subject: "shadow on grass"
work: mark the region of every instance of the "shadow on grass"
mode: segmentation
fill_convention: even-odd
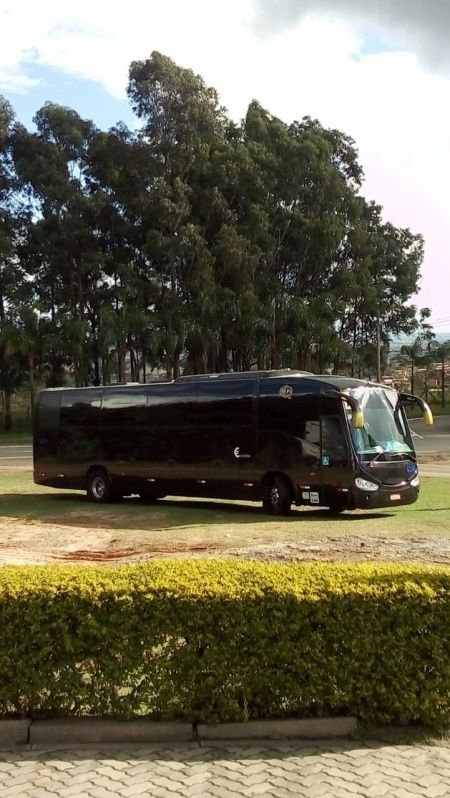
[[[338,515],[333,514],[327,509],[294,508],[289,516],[273,516],[265,514],[259,504],[249,505],[242,503],[204,499],[170,498],[162,499],[154,503],[144,503],[137,497],[127,498],[121,501],[103,505],[89,503],[84,493],[64,493],[41,494],[17,493],[3,494],[0,498],[0,516],[22,519],[26,522],[34,521],[68,526],[128,529],[169,529],[173,527],[180,527],[234,523],[251,524],[266,523],[301,524],[303,520],[308,523],[315,522],[324,525],[331,522],[338,525],[350,522],[392,517],[392,512],[379,512],[354,511]]]

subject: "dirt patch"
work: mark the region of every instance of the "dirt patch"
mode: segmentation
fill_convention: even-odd
[[[159,558],[192,558],[222,556],[271,562],[309,562],[316,561],[373,562],[382,561],[431,563],[450,565],[450,538],[427,535],[404,538],[382,534],[374,535],[359,534],[305,538],[300,535],[295,540],[264,542],[261,538],[244,546],[236,545],[227,533],[213,541],[207,540],[208,530],[188,541],[180,539],[180,534],[175,538],[164,540],[160,537],[152,540],[145,530],[110,530],[40,524],[22,524],[13,518],[0,523],[0,564],[17,564],[68,563],[113,565],[143,562]]]
[[[163,557],[186,556],[197,556],[217,551],[217,547],[204,545],[192,546],[180,544],[175,544],[164,549],[159,548],[145,547],[131,547],[119,549],[112,548],[105,550],[96,550],[92,549],[58,552],[53,554],[53,559],[61,561],[77,563],[87,562],[92,563],[133,562],[132,561],[158,558]]]
[[[423,453],[425,454],[418,453],[417,456],[419,468],[421,464],[442,463],[450,464],[450,453],[446,452],[440,453],[436,452]]]
[[[397,562],[420,562],[432,564],[450,565],[450,542],[441,538],[393,539],[386,537],[372,537],[344,536],[339,538],[325,538],[311,543],[302,541],[289,543],[281,542],[239,548],[229,551],[228,554],[235,557],[269,562],[318,561],[330,562],[335,561],[362,562],[392,561]]]

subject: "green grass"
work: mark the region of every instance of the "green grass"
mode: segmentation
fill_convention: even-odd
[[[120,540],[126,543],[128,533],[134,541],[138,539],[160,546],[175,543],[221,548],[279,541],[310,540],[327,537],[356,536],[390,536],[398,538],[437,536],[450,537],[450,478],[423,478],[421,494],[417,503],[405,507],[389,508],[377,511],[356,511],[333,518],[323,509],[298,508],[288,517],[275,518],[265,515],[258,504],[205,500],[168,498],[153,504],[143,504],[135,497],[116,504],[97,505],[89,504],[83,492],[61,491],[34,485],[30,472],[5,472],[0,475],[0,520],[16,519],[28,525],[41,524],[56,527],[74,527],[81,529],[92,530],[124,531]]]
[[[32,432],[23,430],[13,430],[10,432],[0,432],[0,446],[31,444],[32,442]]]

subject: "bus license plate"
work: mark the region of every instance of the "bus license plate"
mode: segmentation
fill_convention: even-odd
[[[401,500],[401,495],[397,493],[393,494],[391,494],[390,497],[391,501]]]

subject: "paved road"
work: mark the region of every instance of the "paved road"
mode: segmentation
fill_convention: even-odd
[[[146,796],[165,798],[200,796],[204,798],[245,798],[262,795],[277,798],[390,798],[438,798],[450,794],[450,749],[445,747],[421,746],[384,746],[376,743],[369,745],[350,743],[251,744],[246,743],[200,747],[194,744],[161,748],[119,748],[98,750],[9,752],[0,752],[0,793],[3,798],[22,796],[29,798],[70,798],[104,798]]]
[[[435,416],[433,427],[427,427],[424,423],[422,419],[414,419],[410,421],[410,425],[413,432],[414,445],[418,453],[429,452],[450,452],[450,416]]]
[[[8,445],[6,446],[0,446],[0,468],[15,468],[22,467],[24,470],[32,467],[32,445]]]

